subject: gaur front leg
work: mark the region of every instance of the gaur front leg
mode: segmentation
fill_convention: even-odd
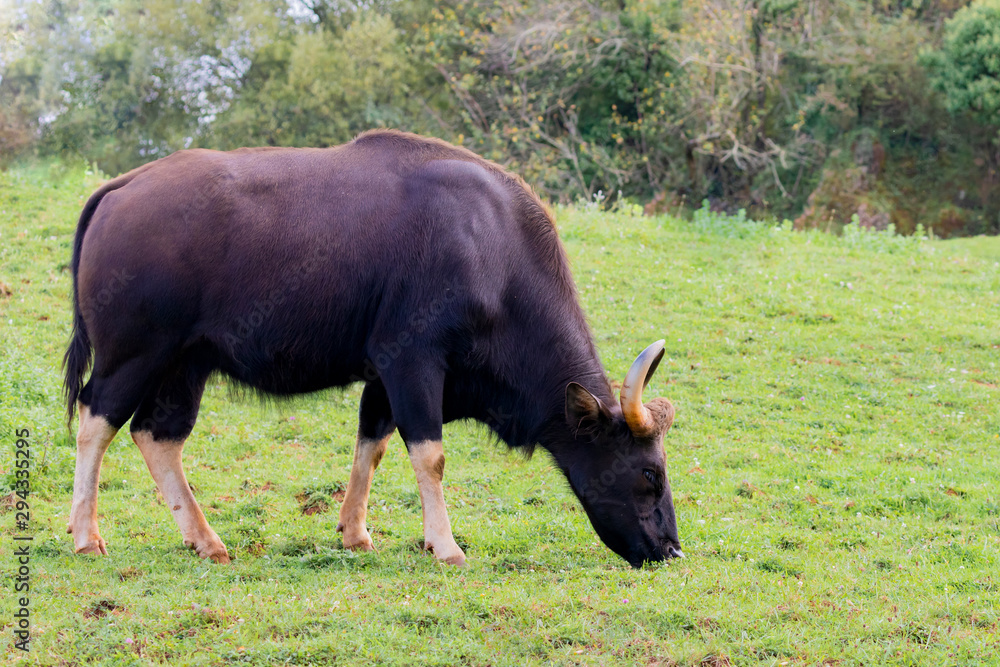
[[[366,525],[366,517],[370,490],[375,471],[385,453],[388,441],[395,429],[391,409],[384,385],[378,378],[366,384],[362,393],[359,410],[359,427],[352,468],[343,503],[340,510],[337,530],[343,533],[343,544],[346,549],[370,551],[375,549]]]
[[[67,528],[67,532],[73,535],[75,554],[93,553],[107,555],[106,543],[99,533],[97,518],[97,503],[101,465],[106,451],[118,430],[108,422],[105,417],[91,415],[89,407],[80,403],[78,407],[79,413],[79,426],[77,438],[77,455],[75,467],[73,501]]]
[[[424,548],[432,552],[439,559],[451,565],[461,566],[465,565],[465,555],[454,539],[444,498],[442,484],[445,462],[442,441],[427,440],[415,443],[407,443],[410,460],[416,475],[422,508],[424,535]]]
[[[415,473],[421,500],[424,532],[424,548],[432,552],[436,558],[453,565],[464,565],[466,556],[454,540],[444,498],[442,484],[445,462],[442,443],[444,373],[442,369],[423,365],[420,359],[403,357],[384,370],[383,379],[395,422],[406,445],[411,463]]]

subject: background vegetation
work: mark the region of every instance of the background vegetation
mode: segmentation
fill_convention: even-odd
[[[614,0],[375,0],[360,2],[343,0],[10,0],[0,11],[0,162],[28,154],[82,156],[112,175],[187,146],[229,148],[246,145],[335,145],[372,126],[390,126],[436,135],[468,147],[517,171],[553,201],[631,199],[658,211],[679,211],[708,199],[715,210],[747,209],[751,217],[792,217],[800,227],[838,228],[857,215],[862,226],[911,232],[919,222],[941,235],[1000,231],[1000,0]]]
[[[701,209],[689,222],[665,215],[645,217],[637,206],[560,208],[556,217],[608,374],[620,381],[638,350],[662,335],[667,355],[646,392],[671,398],[679,411],[665,445],[686,559],[635,571],[601,545],[571,492],[543,451],[527,462],[495,445],[480,426],[453,423],[446,430],[446,495],[458,540],[471,560],[464,571],[442,566],[420,551],[420,501],[403,445],[395,438],[375,478],[370,519],[378,554],[354,555],[342,550],[335,520],[351,463],[359,388],[325,392],[269,407],[234,398],[224,377],[211,380],[196,428],[185,449],[185,467],[207,516],[237,559],[228,567],[202,562],[183,547],[177,530],[128,434],[118,435],[104,462],[99,512],[109,557],[75,557],[65,528],[71,501],[75,445],[63,422],[59,365],[70,331],[70,252],[77,213],[100,179],[94,173],[58,165],[0,172],[0,443],[0,626],[5,664],[44,665],[402,664],[451,665],[994,665],[1000,650],[1000,480],[995,454],[1000,443],[1000,328],[1000,238],[933,241],[848,226],[840,236],[770,226]],[[23,657],[12,648],[14,544],[14,429],[32,430],[32,652]]]

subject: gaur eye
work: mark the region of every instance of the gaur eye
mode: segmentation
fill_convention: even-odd
[[[648,469],[644,469],[643,472],[644,477],[651,483],[654,487],[659,488],[659,481],[656,475],[653,470]]]

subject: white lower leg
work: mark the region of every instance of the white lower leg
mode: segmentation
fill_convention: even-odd
[[[140,431],[132,434],[133,439],[144,457],[146,464],[182,534],[184,544],[194,549],[201,558],[211,558],[214,562],[229,563],[230,559],[225,546],[207,522],[190,488],[182,467],[182,456],[183,441],[155,441],[150,432]]]
[[[117,430],[103,416],[92,416],[88,407],[79,403],[79,428],[77,438],[77,455],[75,467],[73,500],[67,532],[73,534],[75,553],[96,553],[107,555],[106,543],[100,535],[97,520],[97,501],[101,466],[104,455]]]
[[[359,435],[355,450],[352,468],[344,500],[340,510],[337,530],[343,532],[343,546],[348,549],[370,551],[375,549],[366,527],[366,518],[369,495],[374,473],[382,458],[387,447],[389,436],[380,440],[365,439]]]
[[[442,482],[445,462],[442,443],[438,441],[425,441],[408,445],[410,460],[416,475],[422,506],[425,549],[431,550],[437,558],[453,565],[465,565],[465,554],[454,540],[443,495]]]

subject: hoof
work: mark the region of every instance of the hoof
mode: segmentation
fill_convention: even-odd
[[[344,538],[344,548],[352,551],[371,552],[375,551],[374,544],[370,537],[367,537],[351,542]]]
[[[466,564],[466,558],[464,553],[457,544],[453,544],[450,549],[439,551],[435,549],[433,545],[425,545],[425,550],[432,552],[438,560],[446,564],[458,567],[464,567]]]
[[[226,548],[223,543],[216,538],[216,540],[203,543],[199,545],[189,541],[185,540],[185,545],[195,551],[200,558],[205,559],[209,559],[218,564],[227,564],[231,562],[231,559]]]
[[[353,551],[371,552],[375,550],[373,542],[369,534],[366,529],[362,529],[360,532],[352,530],[345,530],[346,526],[342,523],[339,523],[336,530],[343,533],[343,548]]]
[[[207,556],[201,556],[204,558],[209,558],[214,562],[218,564],[228,564],[232,561],[225,547],[222,547],[222,551],[210,554]]]
[[[221,544],[200,548],[196,548],[195,550],[199,557],[203,559],[209,559],[218,564],[227,564],[232,561],[225,546]]]
[[[441,559],[444,563],[457,567],[465,567],[466,563],[466,559],[464,553],[459,553],[459,554],[450,556],[445,558]]]
[[[74,552],[77,554],[91,554],[108,555],[105,539],[98,537],[91,540],[84,545],[75,547]]]

